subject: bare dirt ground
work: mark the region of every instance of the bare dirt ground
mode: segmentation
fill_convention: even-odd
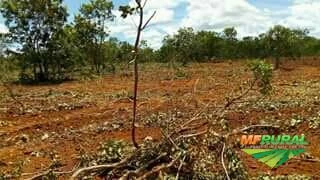
[[[68,82],[56,85],[48,85],[28,86],[14,85],[13,90],[19,101],[23,103],[25,114],[21,114],[22,107],[10,97],[4,88],[0,88],[1,92],[0,97],[0,173],[15,169],[23,162],[22,173],[38,172],[50,166],[50,157],[53,153],[58,156],[62,163],[62,170],[71,170],[76,164],[80,152],[95,152],[100,144],[110,139],[124,140],[130,142],[130,124],[132,104],[131,99],[133,77],[119,73],[94,80]],[[232,63],[218,63],[194,64],[177,73],[164,66],[144,65],[141,71],[138,111],[138,137],[139,143],[149,135],[154,139],[162,138],[159,127],[159,117],[165,117],[176,112],[187,119],[208,103],[219,104],[224,103],[226,97],[237,91],[242,84],[251,76],[244,63],[234,62]],[[318,125],[320,117],[320,66],[316,64],[308,65],[299,64],[295,62],[287,62],[286,68],[275,72],[273,81],[274,93],[263,102],[249,105],[244,102],[236,105],[227,115],[226,120],[231,128],[237,128],[246,125],[265,123],[285,124],[294,133],[304,133],[310,144],[307,149],[308,154],[314,158],[320,158],[320,130]],[[239,150],[238,152],[250,176],[256,176],[267,173],[274,175],[303,174],[320,179],[320,162],[314,162],[296,159],[291,160],[279,168],[272,170]],[[248,99],[257,95],[250,94]]]

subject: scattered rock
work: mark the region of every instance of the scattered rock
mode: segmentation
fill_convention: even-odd
[[[269,111],[273,111],[277,110],[277,107],[273,104],[271,104],[268,109]]]
[[[42,141],[48,139],[49,138],[49,134],[45,133],[41,138]]]
[[[19,141],[23,141],[21,142],[25,143],[29,142],[30,139],[28,135],[24,134],[22,135],[21,135],[19,139],[21,140]]]
[[[112,128],[116,130],[120,128],[122,126],[118,124],[112,124]]]
[[[153,138],[150,136],[146,136],[148,137],[145,137],[144,141],[153,141]]]
[[[42,153],[37,151],[34,151],[29,154],[32,156],[37,157],[41,157],[42,155]]]

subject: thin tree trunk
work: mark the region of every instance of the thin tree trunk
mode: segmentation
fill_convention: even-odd
[[[137,142],[136,141],[136,131],[135,127],[137,110],[137,101],[138,83],[139,79],[138,66],[138,60],[137,60],[139,48],[140,39],[142,30],[143,20],[143,8],[141,7],[141,3],[137,0],[136,1],[136,2],[138,5],[140,17],[139,24],[137,30],[137,34],[134,49],[134,87],[133,106],[133,113],[132,126],[132,130],[131,132],[133,145],[137,148],[139,148],[139,146]]]

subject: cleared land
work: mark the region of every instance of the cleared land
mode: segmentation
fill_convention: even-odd
[[[29,86],[14,85],[12,88],[17,100],[23,104],[26,113],[22,115],[19,103],[11,98],[5,88],[0,88],[0,173],[16,168],[20,162],[24,162],[23,173],[38,172],[50,166],[50,153],[57,154],[63,165],[62,170],[71,170],[77,163],[77,158],[81,151],[89,153],[97,150],[101,142],[111,139],[124,140],[130,142],[130,124],[132,105],[132,76],[123,73],[119,73],[94,80],[66,82],[62,84]],[[138,137],[139,143],[149,135],[155,140],[161,138],[160,125],[170,121],[170,123],[179,122],[189,119],[207,104],[223,105],[225,98],[237,92],[239,88],[251,75],[244,62],[234,62],[230,63],[217,63],[193,64],[182,70],[173,70],[163,65],[143,65],[140,79],[138,109]],[[287,127],[290,133],[305,134],[310,144],[306,151],[314,158],[320,158],[320,66],[315,63],[307,65],[295,62],[286,62],[286,68],[275,72],[273,81],[274,93],[260,102],[252,101],[257,94],[252,93],[242,102],[236,104],[227,112],[226,120],[230,129],[242,127],[248,125],[266,123],[279,124]],[[293,159],[277,169],[273,170],[238,150],[240,157],[251,177],[264,173],[269,173],[273,175],[302,174],[320,178],[320,162]],[[171,118],[174,113],[176,118]],[[210,116],[210,110],[206,115]]]

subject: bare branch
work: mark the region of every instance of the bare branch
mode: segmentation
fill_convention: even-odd
[[[177,149],[181,149],[181,148],[177,146],[177,144],[173,141],[171,137],[166,134],[161,130],[162,135],[169,140],[172,145]]]
[[[125,174],[120,178],[118,179],[121,180],[127,180],[127,179],[131,177],[129,176],[136,176],[138,175],[147,168],[151,165],[153,164],[164,157],[167,156],[167,153],[163,153],[161,154],[156,158],[150,161],[144,165],[140,168],[135,170],[136,171],[130,171]]]
[[[165,169],[167,169],[171,167],[181,158],[182,154],[181,152],[176,159],[175,157],[174,161],[173,159],[169,164],[163,164],[155,167],[150,171],[141,176],[142,177],[137,178],[137,180],[142,180],[146,179],[150,176],[161,171]]]
[[[243,93],[238,96],[233,98],[230,100],[229,99],[225,106],[225,109],[229,107],[238,100],[242,99],[242,98],[248,94],[253,88],[255,84],[257,81],[257,79],[253,80],[250,84],[249,88],[243,92]]]
[[[241,132],[246,131],[253,128],[262,127],[267,128],[265,127],[279,128],[281,127],[277,125],[270,125],[266,124],[268,125],[253,125],[246,127],[245,127],[240,130]]]
[[[34,180],[42,177],[45,176],[51,172],[51,170],[46,170],[48,171],[42,172],[40,173],[35,175],[30,178],[26,179],[27,180]]]
[[[176,134],[179,134],[186,131],[196,130],[202,127],[203,127],[209,123],[207,120],[193,125],[191,126],[189,126],[183,127],[175,131],[170,135],[171,137]]]
[[[176,130],[170,134],[170,138],[173,135],[185,130],[186,129],[190,129],[190,127],[185,127],[187,126],[194,122],[195,120],[199,120],[198,119],[203,112],[208,108],[211,103],[208,103],[204,106],[206,107],[201,108],[201,110],[196,113],[195,116],[194,116],[189,120],[179,127],[181,128]],[[207,121],[204,123],[208,123]]]
[[[197,85],[198,85],[200,79],[198,78],[195,82],[193,90],[193,93],[196,93],[197,89]]]
[[[232,135],[236,135],[240,133],[242,133],[253,128],[261,127],[268,128],[280,128],[280,126],[276,125],[253,125],[251,126],[245,127],[240,129],[236,129],[229,133],[225,134],[220,134],[211,130],[210,131],[211,134],[217,137],[223,138],[227,138],[226,139],[230,136]]]
[[[231,180],[230,179],[226,166],[225,167],[224,156],[225,146],[226,146],[225,142],[224,142],[221,154],[221,162],[226,175],[227,180]]]
[[[148,0],[145,0],[143,5],[142,8],[145,8],[146,4],[147,4]]]
[[[153,13],[147,21],[143,26],[141,29],[143,31],[154,17],[156,15],[156,11],[153,12]]]
[[[131,131],[132,142],[135,148],[139,149],[139,146],[136,140],[136,134],[135,123],[137,119],[137,102],[138,90],[139,76],[139,72],[138,68],[139,68],[137,60],[141,35],[142,31],[143,22],[144,14],[143,8],[141,5],[141,0],[136,0],[136,4],[137,4],[139,11],[140,9],[139,16],[139,24],[137,29],[137,33],[134,48],[134,89],[133,87],[134,92],[133,97],[133,109]]]
[[[74,170],[70,171],[62,172],[58,172],[50,170],[46,170],[48,171],[45,171],[41,173],[37,174],[30,178],[26,179],[27,180],[34,180],[38,179],[42,177],[44,177],[51,173],[54,175],[63,175],[70,174],[74,172]],[[25,176],[27,175],[26,173]]]
[[[51,169],[49,169],[43,172],[37,173],[25,173],[20,176],[31,176],[32,174],[32,177],[25,180],[33,180],[46,176],[50,173],[52,173],[54,175],[64,175],[73,173],[78,168],[80,164],[77,164],[73,169],[69,171],[65,171],[61,172],[55,171]]]
[[[180,139],[185,138],[189,138],[203,135],[207,133],[209,131],[207,130],[197,133],[193,134],[182,135],[177,138],[177,140]]]
[[[179,175],[184,162],[186,158],[186,154],[181,161],[179,166],[178,169],[175,180],[179,180]]]
[[[95,171],[99,170],[108,169],[116,168],[122,166],[128,162],[130,158],[127,158],[117,163],[102,165],[92,166],[79,169],[74,173],[70,179],[71,180],[76,180],[79,175],[86,172],[91,171]]]

